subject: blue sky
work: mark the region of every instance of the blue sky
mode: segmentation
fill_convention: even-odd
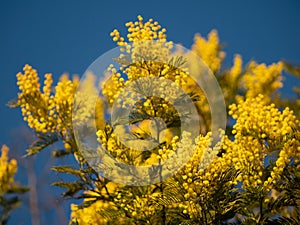
[[[35,67],[41,75],[50,71],[56,79],[64,72],[75,73],[81,75],[90,64],[99,56],[115,46],[108,34],[115,28],[125,31],[124,25],[126,21],[135,20],[140,13],[145,19],[152,18],[159,21],[161,25],[167,29],[168,38],[189,48],[192,44],[195,33],[205,35],[212,29],[217,29],[221,40],[226,45],[227,59],[226,63],[229,65],[234,54],[237,53],[241,54],[246,62],[252,59],[269,64],[284,59],[300,65],[300,1],[294,0],[281,1],[277,0],[269,1],[254,0],[250,1],[203,1],[161,1],[153,0],[148,2],[144,1],[97,1],[93,0],[83,1],[42,1],[18,1],[0,1],[0,24],[1,28],[0,37],[0,121],[1,125],[0,136],[0,144],[11,145],[19,140],[12,132],[24,125],[19,110],[10,110],[5,106],[6,102],[16,96],[17,91],[15,74],[22,69],[23,65],[28,63]],[[299,80],[288,78],[285,82],[288,88],[293,87]],[[285,94],[289,94],[288,89],[284,89]]]

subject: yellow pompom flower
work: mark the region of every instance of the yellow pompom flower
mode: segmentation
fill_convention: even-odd
[[[282,79],[282,75],[283,65],[282,61],[268,66],[264,64],[258,64],[253,61],[249,65],[246,73],[242,79],[242,83],[246,91],[246,98],[252,98],[258,96],[260,93],[266,97],[264,99],[268,104],[271,98],[271,95],[275,93],[275,91],[283,86]]]
[[[0,166],[0,197],[2,197],[2,196],[10,191],[10,189],[17,186],[17,184],[14,180],[14,177],[17,171],[17,161],[14,159],[9,160],[8,156],[9,148],[5,145],[3,145],[1,149]]]
[[[208,39],[203,38],[200,34],[197,34],[194,39],[194,44],[192,47],[192,51],[193,51],[201,57],[208,66],[214,73],[219,71],[221,69],[221,65],[224,58],[225,58],[225,54],[221,49],[219,42],[218,34],[216,30],[212,30],[208,35]]]
[[[263,185],[266,190],[270,190],[276,181],[280,178],[283,171],[288,165],[292,158],[298,159],[300,140],[293,137],[299,137],[299,122],[293,113],[289,108],[285,108],[282,112],[277,109],[274,104],[267,105],[264,96],[259,94],[256,98],[249,98],[244,101],[240,100],[237,105],[232,103],[229,108],[229,113],[237,121],[233,127],[234,140],[225,139],[226,149],[229,151],[235,162],[235,168],[241,172],[237,180],[243,182],[243,187],[259,187]],[[269,177],[265,178],[263,172],[265,168],[265,161],[266,157],[271,155],[278,151],[280,151],[276,158],[275,165]]]

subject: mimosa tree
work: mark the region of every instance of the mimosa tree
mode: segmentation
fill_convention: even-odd
[[[137,21],[125,23],[129,33],[123,38],[117,29],[110,34],[118,47],[100,57],[88,68],[81,80],[63,75],[57,85],[53,86],[52,74],[45,74],[44,82],[40,83],[37,71],[27,64],[17,76],[19,91],[17,100],[10,102],[10,106],[20,108],[24,119],[36,134],[37,140],[27,150],[28,157],[59,141],[63,142],[64,150],[53,151],[53,157],[62,157],[67,154],[73,154],[79,165],[61,165],[52,169],[57,172],[70,174],[78,178],[75,182],[57,182],[53,184],[67,189],[63,195],[84,199],[81,205],[71,205],[72,211],[70,224],[253,224],[300,224],[300,218],[300,124],[299,120],[300,110],[299,100],[289,100],[281,98],[279,89],[283,87],[283,70],[299,76],[299,69],[285,62],[279,62],[268,65],[252,61],[245,65],[240,55],[234,55],[232,68],[224,68],[225,53],[220,45],[217,31],[212,30],[206,38],[196,34],[191,51],[166,39],[166,29],[151,19],[145,22],[140,15]]]

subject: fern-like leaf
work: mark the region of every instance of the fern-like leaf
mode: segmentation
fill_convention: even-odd
[[[39,139],[32,143],[32,145],[26,150],[27,154],[23,157],[25,157],[37,154],[38,153],[42,150],[58,141],[58,135],[56,134],[50,133],[46,133],[48,134],[39,134],[37,135]]]

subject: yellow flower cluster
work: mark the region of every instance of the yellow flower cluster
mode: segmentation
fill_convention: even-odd
[[[103,127],[104,116],[102,100],[97,98],[97,90],[95,86],[94,74],[87,74],[86,79],[82,82],[80,91],[77,91],[77,104],[82,107],[77,107],[72,119],[73,101],[75,93],[79,84],[79,78],[75,75],[72,80],[69,79],[67,74],[63,74],[55,87],[52,86],[53,80],[51,74],[45,74],[45,78],[43,88],[42,87],[43,92],[40,91],[40,86],[38,75],[35,69],[28,65],[23,68],[24,73],[18,73],[17,76],[18,81],[17,84],[21,92],[18,95],[18,104],[21,108],[22,113],[24,120],[28,122],[29,127],[34,129],[35,132],[48,133],[57,133],[61,135],[64,143],[65,148],[69,150],[72,146],[70,145],[71,139],[72,120],[79,125],[95,122],[90,120],[95,118],[98,129]]]
[[[267,67],[265,64],[258,64],[252,60],[250,63],[248,68],[242,79],[243,86],[246,90],[246,98],[252,98],[257,96],[261,94],[265,96],[265,101],[269,102],[273,93],[279,88],[283,87],[282,80],[282,75],[281,75],[283,68],[283,63],[281,62],[275,63]]]
[[[111,202],[106,202],[99,200],[98,200],[93,203],[87,207],[83,208],[81,208],[75,204],[71,204],[71,211],[72,209],[70,224],[75,223],[77,222],[78,224],[85,225],[91,225],[89,224],[98,225],[103,225],[107,224],[108,220],[107,219],[102,217],[99,213],[99,209],[105,209],[113,206]]]
[[[221,69],[221,65],[223,60],[225,57],[225,52],[221,51],[221,47],[219,43],[219,41],[218,34],[216,30],[212,30],[209,34],[207,40],[204,38],[199,34],[196,35],[194,39],[194,44],[192,47],[192,51],[193,51],[200,56],[212,71],[213,73],[217,72]]]
[[[120,69],[120,73],[111,65],[108,69],[111,74],[110,79],[103,83],[103,95],[107,97],[108,101],[112,104],[118,95],[128,85],[138,78],[149,77],[159,77],[172,80],[177,84],[184,86],[188,78],[187,74],[183,70],[183,68],[176,68],[175,61],[171,62],[171,50],[173,46],[172,42],[167,42],[165,33],[166,29],[162,28],[159,24],[151,19],[144,23],[142,17],[138,15],[138,22],[129,22],[125,25],[128,26],[128,42],[125,41],[125,38],[121,37],[118,30],[114,30],[111,35],[116,43],[120,46],[124,46],[125,49],[120,49],[121,51],[126,51],[130,59],[124,58],[124,54],[120,54],[120,61],[124,63]],[[125,77],[120,74],[126,75]]]
[[[236,96],[237,91],[240,87],[241,80],[243,72],[243,65],[242,57],[238,54],[237,54],[234,56],[233,65],[229,70],[229,71],[224,73],[224,83],[221,83],[224,96],[225,100],[230,102],[235,99],[235,94]]]
[[[118,45],[124,47],[124,51],[130,54],[131,62],[135,65],[126,65],[120,69],[127,76],[126,80],[112,65],[108,70],[112,73],[111,78],[103,84],[103,93],[112,104],[121,92],[129,85],[133,83],[136,79],[146,77],[159,76],[159,84],[152,83],[148,86],[154,88],[161,86],[161,92],[167,92],[171,90],[166,83],[164,88],[164,79],[170,79],[176,84],[181,86],[185,91],[190,91],[195,90],[196,85],[190,81],[188,76],[183,69],[175,69],[170,65],[157,62],[150,57],[157,54],[159,59],[168,59],[170,54],[171,44],[165,46],[159,45],[149,48],[149,45],[143,43],[143,41],[158,39],[161,42],[165,43],[164,28],[161,34],[155,32],[160,28],[151,29],[158,23],[153,23],[151,19],[144,24],[141,17],[138,17],[139,21],[134,23],[128,23],[128,38],[129,42],[133,42],[131,47],[121,36],[116,29],[111,34]],[[209,132],[205,137],[201,136],[197,141],[197,146],[193,157],[180,173],[185,181],[183,185],[186,191],[185,196],[186,202],[179,205],[186,214],[195,215],[196,205],[191,201],[197,197],[208,198],[215,192],[220,174],[226,170],[230,161],[222,158],[213,159],[220,150],[220,144],[212,149],[207,149],[211,142],[211,135]],[[192,142],[183,138],[181,143],[178,145],[179,138],[174,135],[169,138],[167,145],[163,145],[149,156],[145,157],[140,157],[140,153],[136,154],[133,150],[127,148],[121,144],[111,127],[107,127],[105,133],[103,129],[97,132],[98,137],[104,148],[108,150],[114,157],[123,162],[135,165],[142,165],[155,164],[160,160],[164,160],[168,157],[172,157],[172,154],[176,148],[190,149],[194,147]],[[148,114],[151,117],[155,116],[170,115],[167,113],[173,110],[167,101],[172,100],[172,96],[177,93],[165,93],[161,98],[166,100],[166,103],[154,97],[150,97],[140,104],[139,112]],[[217,34],[214,30],[209,36],[209,40],[205,43],[206,47],[199,52],[195,51],[201,56],[205,55],[206,63],[213,67],[214,72],[219,70],[223,59],[225,55],[220,51]],[[142,213],[143,208],[148,209],[145,205],[149,199],[139,198],[134,200],[135,204],[131,202],[116,202],[117,205],[122,204],[131,216],[139,218]],[[132,104],[127,102],[126,108],[131,104],[137,106],[134,95],[130,92],[130,96],[123,97],[123,99],[133,100]],[[134,87],[143,91],[147,90],[147,81],[143,80],[139,87]],[[127,201],[129,197],[119,195],[118,201]],[[209,112],[209,106],[203,99],[200,103],[201,107],[205,105]],[[238,73],[239,62],[237,58],[235,71],[232,73]],[[160,50],[168,49],[162,53],[156,54],[155,47]],[[119,132],[125,132],[121,125],[115,128]],[[149,61],[136,57],[144,54]],[[148,192],[148,196],[152,197],[160,194]],[[172,121],[175,117],[165,118]],[[210,158],[215,162],[210,164]],[[200,40],[196,43],[203,45]],[[135,131],[141,133],[139,128]],[[217,56],[217,60],[211,60]],[[150,131],[148,135],[151,135],[150,129],[145,129]],[[167,165],[171,167],[176,165]],[[204,167],[200,168],[199,164]],[[140,144],[136,142],[135,145]],[[172,205],[169,207],[176,207]]]
[[[112,65],[107,69],[111,74],[110,78],[103,83],[102,92],[110,104],[117,102],[119,107],[129,108],[136,113],[143,115],[147,118],[161,117],[165,123],[174,121],[178,115],[174,107],[170,104],[178,94],[178,87],[184,88],[187,83],[188,76],[184,69],[176,68],[175,61],[171,54],[172,42],[166,42],[165,30],[159,24],[151,19],[144,23],[142,17],[138,16],[138,22],[130,22],[125,25],[128,27],[128,42],[122,37],[116,29],[111,34],[114,40],[120,46],[124,47],[130,59],[126,58],[127,62],[120,68],[120,72]],[[164,159],[169,153],[163,148],[158,150],[149,157],[144,158],[142,163],[137,156],[142,154],[133,152],[135,151],[130,149],[130,157],[122,149],[127,147],[120,145],[120,141],[114,133],[108,138],[103,131],[99,130],[97,134],[103,146],[115,156],[127,164],[130,160],[133,164],[142,164],[157,161],[157,159]],[[138,128],[132,133],[137,136],[144,135],[156,139],[160,142],[166,141],[172,146],[172,139],[176,134],[176,128],[165,129],[161,134],[155,135],[150,132],[141,132]],[[138,145],[141,147],[148,142],[139,141],[128,141],[134,145]],[[128,134],[124,134],[125,130],[120,125],[117,132],[122,132],[123,136],[128,136]],[[152,96],[146,97],[148,93],[162,93],[158,96]],[[144,99],[138,99],[136,91],[144,96]],[[171,89],[168,80],[174,81]],[[150,77],[155,77],[158,79],[147,79]],[[131,161],[132,157],[137,159],[133,162]],[[119,58],[122,59],[122,53]],[[138,78],[144,78],[142,81]]]
[[[148,21],[144,23],[143,20],[142,16],[138,16],[138,21],[134,22],[129,22],[125,24],[128,29],[128,33],[127,37],[129,42],[137,42],[147,40],[154,40],[158,39],[162,42],[166,42],[166,33],[165,35],[166,30],[165,28],[161,28],[157,21],[153,21],[153,19],[149,19]],[[110,35],[113,37],[113,41],[118,42],[116,43],[120,46],[125,46],[127,43],[123,37],[120,37],[120,35],[119,31],[115,29]]]
[[[18,103],[21,108],[24,119],[28,124],[32,128],[37,132],[47,133],[48,132],[65,132],[71,125],[71,117],[70,119],[74,95],[78,82],[78,78],[76,78],[72,81],[69,80],[67,74],[63,75],[55,88],[55,93],[53,96],[52,84],[53,82],[51,74],[45,74],[44,86],[43,87],[43,92],[40,91],[40,85],[37,71],[28,65],[25,65],[23,74],[18,72],[17,77],[18,81],[17,84],[21,92],[18,95]]]
[[[230,81],[228,82],[234,83],[241,74],[242,72],[242,62],[243,64],[242,57],[238,54],[236,54],[234,58],[233,65],[233,66],[230,70]]]
[[[149,186],[140,189],[136,188],[127,187],[123,187],[122,192],[119,185],[109,182],[106,186],[106,190],[99,193],[86,192],[87,195],[99,197],[101,198],[86,207],[82,208],[74,204],[71,205],[71,222],[76,222],[83,225],[87,224],[91,224],[102,225],[112,220],[116,223],[127,224],[133,220],[137,220],[145,218],[145,217],[150,218],[151,216],[156,217],[155,213],[156,209],[152,201],[158,197],[159,193],[154,191],[156,188],[156,186]],[[113,218],[107,218],[111,215],[105,213],[106,210],[111,211],[117,212]],[[105,195],[105,198],[109,197],[106,192],[107,190],[113,199],[101,200]],[[84,203],[88,203],[87,201],[94,200],[91,198],[87,198],[89,199],[85,199]]]
[[[254,187],[259,187],[264,186],[265,190],[270,190],[272,187],[280,177],[283,171],[292,158],[299,160],[300,151],[299,132],[299,122],[291,110],[287,107],[281,112],[276,108],[274,104],[266,105],[263,95],[259,95],[255,98],[250,98],[244,101],[240,100],[238,104],[231,104],[229,113],[237,121],[233,128],[234,140],[225,139],[223,147],[229,154],[234,164],[234,167],[241,172],[237,180],[243,182],[243,188]],[[273,158],[275,153],[276,161],[268,177],[264,172],[268,163],[266,161],[271,155]]]
[[[132,130],[133,134],[126,131],[124,127],[120,125],[116,127],[114,131],[112,129],[108,124],[104,130],[98,130],[97,134],[98,140],[101,144],[103,148],[110,152],[117,160],[128,164],[140,166],[145,166],[149,165],[158,164],[159,160],[164,160],[170,155],[171,155],[176,148],[178,143],[178,136],[175,135],[179,132],[173,132],[169,129],[164,130],[160,136],[164,136],[162,141],[167,143],[167,145],[163,145],[156,148],[150,154],[134,149],[153,149],[152,145],[156,147],[157,142],[151,140],[143,140],[144,137],[147,138],[146,136],[142,137],[139,136],[137,137],[132,134],[143,135],[147,135],[144,130],[140,131],[144,133],[139,133],[140,128],[138,127]]]
[[[39,78],[37,72],[32,67],[27,64],[26,64],[23,69],[24,70],[24,74],[20,73],[17,74],[17,80],[18,80],[17,84],[19,87],[19,88],[23,93],[23,95],[28,94],[34,95],[38,95],[40,91],[40,87]]]
[[[287,108],[281,111],[276,108],[274,104],[267,105],[262,94],[257,97],[248,99],[245,101],[241,100],[236,104],[231,105],[229,113],[237,121],[232,132],[235,135],[233,140],[226,136],[212,149],[208,148],[211,140],[211,134],[209,133],[205,136],[200,136],[196,141],[197,147],[192,158],[178,174],[184,181],[182,185],[185,191],[184,194],[185,202],[182,202],[179,206],[184,214],[188,214],[190,218],[197,217],[197,199],[204,203],[208,199],[212,198],[218,185],[218,181],[224,172],[230,168],[234,168],[239,174],[236,179],[231,180],[226,184],[229,188],[241,181],[243,189],[256,188],[269,192],[280,177],[283,171],[293,158],[297,164],[300,160],[299,122],[292,111]],[[215,157],[221,148],[226,152],[220,157]],[[275,160],[272,165],[267,162],[267,155],[271,161],[274,157],[275,153]],[[266,167],[270,164],[272,170],[268,173]],[[206,161],[211,163],[206,165]],[[209,158],[213,158],[212,162]]]
[[[149,191],[149,193],[145,193],[142,197],[136,196],[132,193],[130,192],[126,192],[121,194],[121,193],[117,194],[115,198],[114,199],[114,204],[120,207],[126,214],[135,219],[135,220],[140,219],[147,217],[149,217],[154,214],[155,210],[155,209],[154,205],[149,204],[151,199],[152,195]]]
[[[49,112],[57,115],[57,130],[59,130],[63,132],[65,132],[68,127],[71,127],[72,119],[71,121],[72,112],[72,108],[74,97],[74,95],[78,81],[75,82],[75,86],[71,79],[70,81],[67,74],[63,74],[60,78],[60,81],[55,88],[55,95],[53,96],[53,100],[55,108],[54,111]]]
[[[75,75],[72,80],[69,79],[67,74],[63,74],[55,87],[52,86],[53,80],[51,74],[45,74],[44,84],[41,93],[39,80],[37,72],[30,65],[26,65],[23,69],[24,73],[18,73],[17,76],[20,93],[18,95],[18,105],[21,109],[24,120],[28,123],[29,127],[34,129],[35,132],[40,133],[54,133],[61,136],[65,149],[69,152],[74,150],[74,140],[72,140],[73,121],[78,126],[85,124],[94,123],[96,118],[96,124],[99,129],[103,127],[104,116],[102,100],[97,99],[97,90],[95,86],[94,77],[92,74],[87,74],[86,79],[82,82],[80,91],[76,91],[79,84],[79,78]],[[77,95],[77,104],[76,111],[73,106],[75,91]],[[75,158],[79,159],[77,152]]]
[[[11,188],[15,187],[17,185],[14,180],[14,176],[17,171],[17,162],[15,159],[11,159],[9,162],[8,153],[9,149],[7,146],[3,145],[1,149],[0,166],[0,197],[9,192]]]
[[[177,136],[173,136],[167,139],[171,140],[167,142],[167,145],[164,145],[158,149],[158,152],[157,159],[165,161],[163,160],[165,160],[173,153],[177,150],[176,149],[178,146],[179,137]],[[149,162],[152,164],[153,164],[153,162]]]
[[[221,139],[214,147],[210,147],[212,143],[212,137],[210,132],[204,136],[200,135],[196,140],[196,147],[193,155],[189,161],[184,167],[178,174],[183,180],[182,186],[184,190],[184,194],[185,202],[182,202],[179,206],[184,214],[188,214],[190,218],[197,218],[199,212],[198,209],[199,199],[202,203],[212,198],[213,198],[219,184],[221,175],[230,168],[232,162],[230,156],[224,155],[221,157],[216,157],[219,152],[224,138]],[[232,179],[231,181],[225,184],[229,188],[238,183]],[[223,132],[222,136],[225,134]]]
[[[97,128],[103,127],[104,121],[104,114],[103,103],[102,99],[98,95],[96,76],[91,72],[87,72],[84,78],[81,82],[79,87],[76,90],[76,102],[75,104],[77,108],[73,107],[73,113],[72,115],[73,123],[79,126],[83,125],[92,124],[96,123]],[[70,98],[67,98],[67,96],[73,96],[75,91],[73,87],[75,88],[78,86],[78,82],[77,78],[73,85],[76,85],[69,89],[70,95],[62,89],[62,94],[65,97],[58,96],[59,102],[57,100],[57,104],[67,102],[68,109],[64,107],[61,114],[71,112],[67,115],[71,115],[72,106],[73,106],[74,97]],[[58,83],[56,89],[60,88]],[[66,101],[62,100],[62,99],[69,99]],[[71,121],[71,116],[68,120]]]
[[[280,177],[284,168],[288,165],[292,156],[298,164],[300,157],[299,128],[300,123],[293,114],[293,112],[287,108],[281,111],[276,108],[274,104],[266,105],[263,95],[257,97],[248,99],[245,101],[241,100],[236,104],[230,105],[230,113],[236,121],[233,132],[234,136],[234,141],[225,136],[218,145],[212,149],[207,147],[211,144],[211,134],[209,133],[205,136],[199,136],[196,141],[196,148],[191,159],[185,166],[176,176],[176,179],[182,179],[183,194],[185,200],[179,204],[175,203],[168,206],[164,209],[169,210],[177,207],[191,219],[199,217],[199,210],[198,201],[204,202],[213,197],[219,184],[220,178],[225,171],[232,167],[236,170],[240,172],[237,178],[230,181],[226,184],[229,188],[235,186],[238,182],[242,182],[244,189],[255,188],[259,188],[269,192]],[[151,191],[142,198],[118,194],[114,203],[121,206],[132,218],[139,219],[149,215],[154,212],[151,203],[149,206],[150,199],[163,198],[163,193],[153,193]],[[267,156],[278,152],[275,163],[269,174],[266,174],[266,168],[265,161]],[[220,157],[215,157],[221,148],[227,152]],[[194,147],[190,144],[183,147],[187,148]],[[174,148],[178,147],[176,142],[174,142]],[[113,142],[112,147],[117,145]],[[163,154],[162,149],[159,153]]]
[[[121,36],[117,29],[109,34],[120,48],[120,57],[114,60],[122,65],[118,70],[113,64],[107,70],[108,79],[102,83],[102,93],[106,99],[98,98],[94,74],[88,74],[80,88],[78,77],[71,81],[66,74],[62,76],[56,87],[52,87],[52,75],[46,73],[41,93],[38,73],[29,65],[24,66],[24,73],[17,73],[19,90],[18,103],[21,108],[24,119],[37,133],[57,132],[62,136],[66,148],[72,148],[72,115],[78,125],[94,123],[96,119],[98,141],[117,161],[136,166],[147,166],[166,162],[163,167],[171,169],[182,168],[177,174],[162,183],[139,187],[119,186],[110,182],[105,188],[96,186],[106,183],[105,177],[95,182],[94,192],[85,192],[93,198],[83,200],[87,207],[72,205],[71,222],[82,224],[107,224],[116,218],[102,216],[111,209],[117,213],[116,223],[126,224],[138,221],[159,225],[157,214],[162,211],[171,215],[174,211],[185,218],[194,219],[200,218],[205,210],[201,205],[215,196],[225,173],[232,170],[238,174],[222,184],[229,190],[241,182],[243,190],[256,189],[267,195],[273,188],[289,164],[294,163],[300,168],[300,123],[290,108],[278,109],[270,101],[277,89],[282,87],[282,62],[268,66],[252,62],[244,69],[241,55],[235,55],[232,67],[225,71],[221,71],[225,54],[221,49],[217,31],[211,31],[206,39],[196,34],[192,51],[202,58],[219,80],[228,104],[235,102],[229,106],[229,113],[236,122],[233,126],[232,134],[226,136],[222,132],[221,139],[216,145],[212,146],[212,134],[208,131],[211,125],[210,107],[203,92],[189,75],[190,68],[185,68],[184,59],[172,53],[173,43],[167,41],[166,30],[152,19],[144,22],[142,17],[138,15],[138,21],[126,23],[128,34],[126,38]],[[187,93],[195,93],[195,101],[201,126],[201,135],[192,141],[191,133],[182,130],[178,124],[180,120],[179,115],[173,105],[181,88]],[[8,162],[7,153],[8,149],[3,146],[0,161],[1,195],[14,184],[13,177],[17,168],[15,159]],[[105,113],[104,108],[105,100],[111,105],[117,102],[116,112],[129,109],[133,116],[125,119],[121,116],[112,124],[106,124],[104,117]],[[73,105],[75,90],[79,107],[74,112]],[[194,153],[187,163],[183,166],[190,149],[194,149]],[[119,171],[111,171],[112,175],[123,176]],[[245,90],[245,96],[235,96]],[[141,151],[136,149],[150,149],[152,151]],[[178,191],[177,196],[172,196],[172,192]],[[94,202],[90,205],[87,200],[97,200]]]
[[[18,95],[18,103],[21,107],[23,117],[30,127],[34,129],[38,132],[42,132],[45,133],[53,130],[53,127],[55,122],[55,118],[49,116],[48,112],[53,108],[53,102],[50,96],[52,80],[51,74],[46,74],[45,77],[44,88],[43,86],[44,93],[40,93],[40,85],[38,75],[36,71],[30,65],[25,65],[23,69],[25,74],[19,73],[17,75],[17,84],[21,92]]]
[[[229,113],[237,121],[233,128],[234,139],[224,136],[220,142],[212,150],[208,147],[211,143],[211,134],[209,133],[205,136],[200,136],[196,141],[197,145],[195,153],[191,159],[178,174],[183,180],[184,197],[186,201],[181,203],[179,206],[184,214],[188,214],[190,218],[198,217],[197,204],[197,199],[203,202],[213,197],[218,186],[218,182],[223,173],[232,167],[238,172],[238,176],[229,181],[225,184],[229,188],[234,186],[241,182],[243,189],[251,189],[256,188],[264,191],[268,193],[280,178],[284,169],[288,166],[292,159],[299,164],[300,160],[300,151],[299,130],[300,124],[291,110],[287,108],[281,111],[276,108],[274,104],[267,105],[262,94],[257,97],[248,99],[245,101],[241,100],[236,104],[231,104]],[[215,157],[221,148],[224,152],[221,157]],[[267,169],[268,165],[271,168]]]
[[[268,145],[272,144],[281,138],[286,135],[292,136],[294,134],[295,130],[299,123],[292,111],[288,108],[285,108],[281,113],[275,106],[275,104],[266,105],[264,101],[264,96],[260,94],[255,98],[250,98],[245,101],[242,100],[237,103],[239,105],[233,104],[229,107],[230,109],[229,113],[233,118],[237,120],[234,126],[234,130],[232,131],[236,138],[245,135],[251,136],[257,138],[266,138],[270,141],[273,141]]]

